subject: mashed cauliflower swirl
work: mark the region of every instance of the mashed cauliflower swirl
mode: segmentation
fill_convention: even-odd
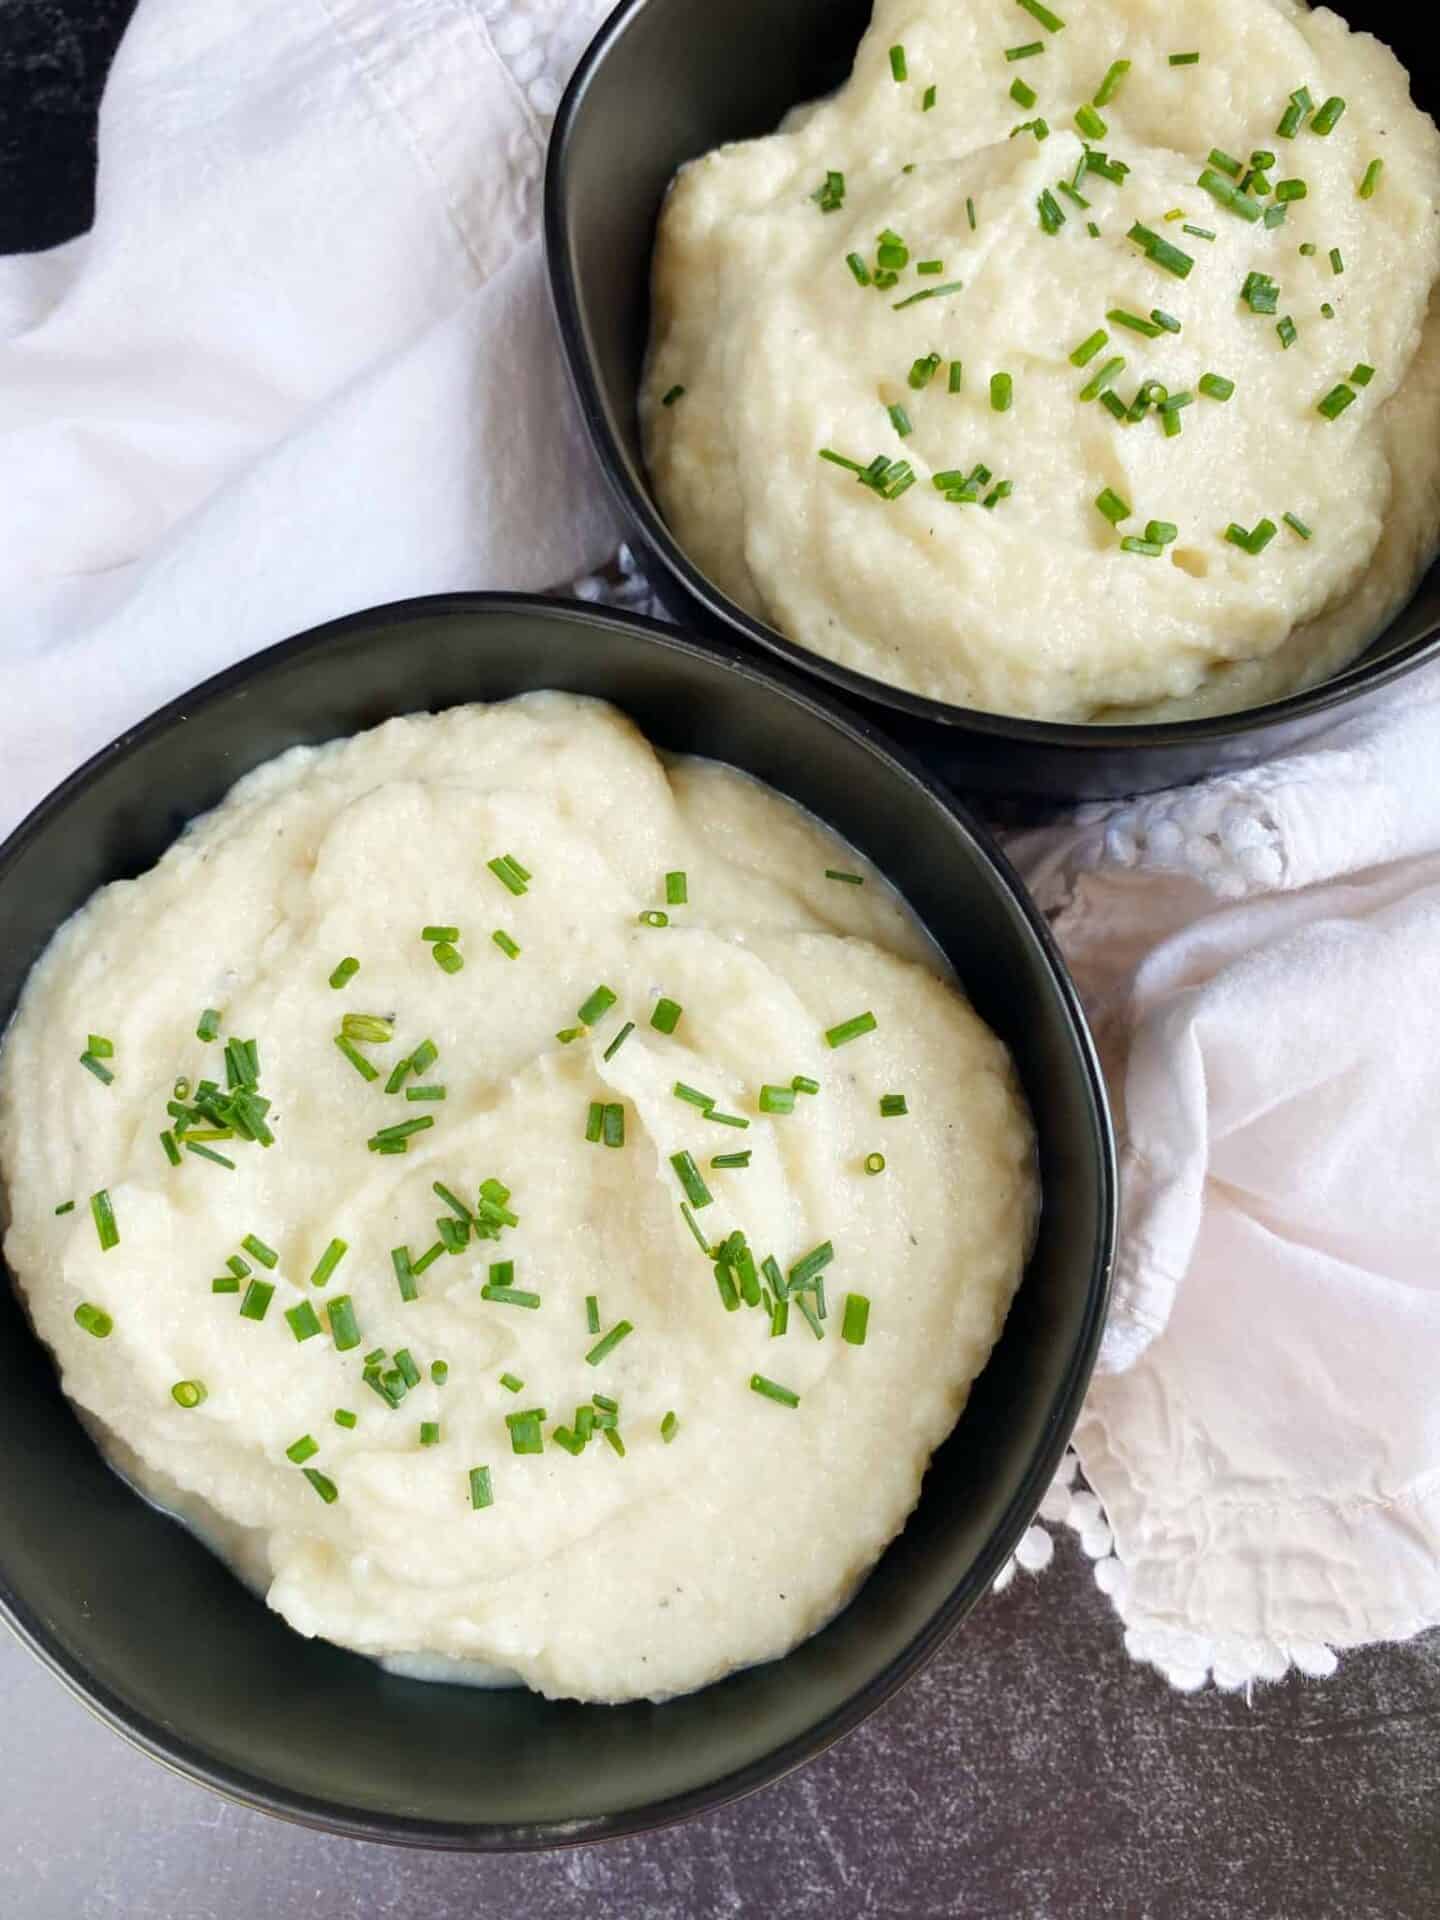
[[[108,886],[62,929],[34,971],[0,1057],[0,1164],[9,1210],[5,1255],[71,1395],[123,1471],[218,1542],[296,1629],[422,1671],[498,1670],[550,1695],[600,1701],[666,1696],[784,1652],[835,1613],[899,1528],[998,1333],[1022,1271],[1037,1206],[1031,1127],[1007,1054],[938,969],[923,934],[883,881],[793,804],[714,764],[664,764],[621,715],[599,703],[542,695],[390,723],[332,746],[295,750],[247,777],[141,878]],[[233,1076],[269,1145],[183,1118],[210,1080],[223,1103]],[[772,1332],[769,1255],[784,1275],[824,1282],[787,1300],[787,1329]],[[711,1246],[741,1232],[720,1280],[680,1210],[688,1189],[695,1227]],[[863,1344],[843,1338],[849,1295],[871,1302]],[[875,1023],[837,1047],[826,1033],[868,1013]],[[104,1191],[116,1234],[100,1233],[89,1197]],[[905,1113],[881,1118],[883,1095],[904,1095]]]
[[[1440,519],[1440,323],[1429,310],[1440,261],[1440,137],[1381,43],[1293,0],[1059,0],[1037,16],[1012,0],[879,0],[847,85],[769,137],[719,149],[683,169],[664,207],[654,264],[652,346],[640,415],[660,507],[692,558],[731,598],[815,652],[894,685],[960,705],[1060,721],[1178,718],[1256,705],[1327,677],[1349,661],[1405,603],[1434,551]],[[883,491],[817,456],[826,448],[855,463],[906,461]],[[958,501],[933,481],[981,467],[991,476]],[[1245,205],[1224,204],[1198,182],[1206,168]],[[1320,404],[1344,384],[1352,401],[1333,419]],[[1152,381],[1144,417],[1116,419]],[[1157,399],[1184,396],[1167,428]]]

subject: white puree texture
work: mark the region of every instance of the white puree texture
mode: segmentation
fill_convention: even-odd
[[[1060,721],[1178,718],[1257,705],[1327,677],[1355,656],[1411,596],[1440,528],[1440,322],[1429,314],[1440,258],[1440,138],[1392,53],[1327,10],[1276,0],[1059,0],[1064,29],[1051,34],[1014,0],[879,0],[848,84],[771,136],[715,150],[682,170],[664,207],[654,265],[652,346],[640,415],[660,507],[693,560],[730,597],[815,652],[893,685],[964,706]],[[1239,158],[1272,151],[1271,185],[1298,180],[1308,189],[1273,231],[1221,208],[1196,182],[1214,147]],[[1079,394],[1113,355],[1126,360],[1115,389],[1128,404],[1146,379],[1197,396],[1170,438],[1154,412],[1130,426]],[[1131,62],[1094,145],[1131,168],[1122,185],[1086,173],[1082,209],[1062,193],[1085,152],[1075,119],[1117,59]],[[911,462],[918,483],[887,501],[817,455],[825,447],[865,465],[878,454]],[[931,476],[983,464],[1015,489],[992,509],[946,502]],[[853,250],[873,269],[883,230],[899,233],[911,257],[891,290],[859,286],[844,262]],[[1290,93],[1348,101],[1330,134],[1276,135]],[[1138,222],[1194,258],[1184,280],[1156,266],[1127,234]],[[1316,408],[1358,362],[1375,378],[1336,422]],[[1148,318],[1158,306],[1183,328],[1152,339],[1106,321],[1112,309]],[[1179,529],[1159,560],[1121,551],[1153,519]],[[1252,271],[1279,284],[1278,312],[1256,315],[1239,297]],[[1279,536],[1256,556],[1225,539],[1268,518]],[[824,214],[811,197],[830,169],[844,173],[844,205]],[[1115,529],[1093,504],[1108,486],[1134,511]],[[912,363],[934,353],[944,364],[921,392],[907,383]],[[1110,342],[1084,370],[1068,356],[1100,327]],[[1057,234],[1044,231],[1036,204],[1047,189],[1066,218]],[[1012,410],[991,410],[991,375],[1013,376]],[[1236,383],[1228,404],[1199,394],[1207,371]],[[959,279],[964,290],[895,310],[899,299]],[[1357,192],[1374,158],[1385,170],[1372,199]],[[902,440],[886,409],[899,402],[914,426]],[[903,45],[908,79],[893,80],[888,49]],[[1039,95],[1032,108],[1009,97],[1017,77]],[[1038,42],[1043,52],[1011,63],[1005,49]],[[949,361],[963,362],[963,391],[949,391]],[[1283,523],[1289,512],[1314,531],[1308,542]],[[1042,116],[1050,137],[1011,130]],[[1287,350],[1276,328],[1288,317],[1298,336]]]
[[[604,704],[547,694],[401,720],[319,749],[297,749],[249,775],[141,878],[108,886],[60,931],[34,971],[0,1057],[0,1166],[9,1205],[6,1257],[72,1396],[130,1476],[222,1550],[296,1629],[429,1673],[504,1671],[549,1694],[601,1701],[673,1694],[788,1650],[838,1609],[912,1510],[930,1453],[949,1431],[999,1331],[1022,1269],[1037,1205],[1030,1123],[1006,1052],[942,973],[917,921],[853,852],[779,795],[714,764],[664,764],[628,721]],[[831,1240],[824,1340],[795,1311],[779,1339],[760,1308],[729,1312],[681,1213],[671,1154],[691,1151],[714,1198],[696,1217],[714,1243],[737,1227],[784,1268]],[[223,1079],[223,1039],[256,1039],[275,1145],[222,1141],[234,1172],[187,1154],[172,1168],[159,1144],[175,1077]],[[437,1179],[473,1205],[485,1178],[504,1182],[518,1225],[425,1267],[415,1301],[401,1299],[391,1249],[419,1256],[437,1239]],[[210,1285],[249,1234],[280,1255],[263,1321]],[[624,1458],[597,1439],[574,1458],[552,1438],[597,1391],[619,1402]],[[364,1046],[382,1076],[367,1083],[332,1043],[344,1013],[392,1017],[394,1040]],[[428,1037],[446,1100],[427,1105],[384,1092],[391,1067]],[[424,1377],[393,1410],[361,1378],[365,1353],[405,1348]],[[285,1450],[307,1432],[339,1497],[325,1505]],[[505,1414],[544,1407],[544,1453],[512,1453]],[[437,1123],[392,1156],[367,1150],[377,1128],[428,1113]],[[590,1102],[624,1106],[622,1149],[585,1140]],[[674,869],[687,873],[689,899],[662,929],[641,924]],[[483,1298],[491,1261],[542,1300],[534,1311]],[[594,1294],[604,1330],[628,1319],[635,1330],[595,1366],[585,1304]],[[556,1038],[602,981],[617,1004],[579,1039]],[[352,1298],[361,1343],[338,1352],[325,1321],[335,1294]],[[458,925],[463,971],[443,973],[420,929]],[[788,1116],[759,1111],[761,1086],[817,1079]],[[111,1194],[121,1243],[103,1252],[87,1204],[100,1187]],[[848,1291],[873,1301],[865,1345],[838,1337]],[[91,1031],[115,1042],[107,1087],[77,1062]],[[718,1125],[672,1093],[680,1080],[750,1125]],[[877,1030],[832,1051],[824,1031],[868,1008]],[[533,875],[517,898],[486,867],[507,852]],[[323,1291],[309,1277],[333,1235],[350,1249]],[[297,1342],[284,1311],[309,1300],[325,1330]],[[93,1338],[73,1318],[86,1301],[114,1316],[109,1337]],[[801,1396],[792,1410],[750,1390],[757,1370]],[[649,1024],[661,993],[685,1009],[671,1037]],[[468,1473],[490,1467],[494,1505],[472,1510]],[[203,1381],[209,1397],[187,1411],[170,1394],[177,1380]],[[223,1010],[221,1040],[196,1040],[202,1008]],[[343,955],[362,962],[345,989],[327,983]],[[878,1101],[902,1091],[909,1114],[882,1121]],[[711,1156],[747,1149],[747,1169],[714,1170]],[[863,872],[861,887],[826,879],[826,867]],[[522,949],[507,959],[489,937],[499,927]]]

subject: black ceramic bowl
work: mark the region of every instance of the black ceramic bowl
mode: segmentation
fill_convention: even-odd
[[[825,818],[895,880],[952,960],[979,1010],[1013,1049],[1038,1124],[1044,1204],[1039,1241],[1003,1336],[956,1430],[932,1463],[916,1513],[846,1611],[791,1655],[661,1706],[585,1707],[515,1690],[487,1693],[390,1677],[364,1658],[297,1636],[178,1526],[147,1506],[110,1473],[72,1413],[8,1286],[0,1291],[0,1608],[23,1639],[94,1712],[155,1757],[245,1803],[351,1835],[434,1846],[506,1850],[613,1836],[674,1820],[757,1787],[817,1752],[876,1708],[937,1649],[986,1588],[1035,1511],[1077,1413],[1103,1317],[1114,1234],[1112,1145],[1101,1080],[1076,999],[1044,927],[982,830],[878,740],[793,680],[710,655],[655,624],[556,602],[472,595],[411,602],[360,614],[271,649],[155,715],[75,774],[0,849],[0,1022],[53,930],[102,883],[148,869],[193,816],[217,803],[238,776],[296,743],[327,741],[400,714],[549,687],[606,697],[628,712],[655,743],[745,768]],[[21,1729],[3,1735],[18,1766]]]
[[[1089,726],[1040,722],[960,708],[890,686],[812,653],[738,607],[703,576],[670,533],[652,496],[641,452],[636,399],[648,334],[650,262],[658,210],[677,167],[724,142],[772,132],[789,109],[842,83],[871,13],[864,0],[623,0],[582,59],[554,124],[546,181],[546,231],[551,286],[567,362],[593,444],[655,590],[686,626],[765,648],[882,715],[886,729],[956,787],[1058,799],[1113,797],[1182,783],[1216,770],[1248,765],[1316,732],[1440,651],[1440,566],[1433,568],[1410,606],[1353,666],[1313,690],[1233,716],[1165,724]],[[1440,105],[1440,50],[1430,11],[1392,0],[1341,1],[1338,12],[1390,43],[1412,74],[1415,97],[1423,107]]]

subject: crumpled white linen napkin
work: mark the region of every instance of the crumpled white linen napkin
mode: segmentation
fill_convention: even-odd
[[[478,586],[541,590],[597,564],[619,537],[607,502],[593,477],[552,339],[539,233],[545,138],[564,75],[607,8],[603,0],[143,0],[121,44],[102,103],[94,230],[52,253],[0,260],[0,621],[6,682],[2,827],[5,831],[75,763],[160,703],[237,658],[333,615],[414,593]]]
[[[0,651],[6,673],[0,831],[116,731],[224,664],[320,619],[402,594],[474,586],[547,587],[599,563],[617,536],[573,419],[545,306],[537,234],[544,131],[574,57],[606,8],[599,0],[141,0],[104,98],[95,231],[49,254],[0,261]],[[1440,672],[1408,681],[1386,707],[1261,770],[1016,837],[1011,848],[1053,917],[1095,1020],[1117,1106],[1124,1158],[1125,1245],[1103,1364],[1075,1440],[1105,1510],[1058,1485],[1040,1517],[1071,1516],[1127,1626],[1127,1645],[1183,1686],[1327,1669],[1336,1649],[1440,1621],[1440,1318],[1433,1250],[1440,1236],[1440,1019]],[[633,579],[581,584],[588,597],[643,598]]]
[[[1091,1014],[1112,1093],[1121,1145],[1122,1237],[1112,1320],[1073,1445],[1108,1518],[1115,1550],[1096,1570],[1127,1626],[1127,1646],[1184,1687],[1330,1671],[1335,1649],[1411,1635],[1440,1621],[1440,782],[1440,669],[1405,681],[1377,715],[1356,717],[1266,767],[1013,838],[1011,849],[1053,920]]]

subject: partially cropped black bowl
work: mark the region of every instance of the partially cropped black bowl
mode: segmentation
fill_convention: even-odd
[[[1113,1150],[1102,1085],[1077,1001],[1042,923],[982,830],[870,733],[788,678],[706,653],[656,624],[556,602],[471,596],[416,601],[357,615],[285,643],[214,679],[119,740],[57,790],[0,850],[0,1021],[8,1019],[29,968],[57,926],[101,884],[148,869],[192,817],[217,803],[239,775],[297,743],[327,741],[401,714],[552,687],[611,699],[663,748],[725,760],[773,784],[838,829],[895,881],[953,962],[980,1013],[1012,1048],[1037,1123],[1044,1202],[1038,1243],[999,1346],[927,1475],[918,1509],[845,1612],[789,1656],[662,1705],[595,1707],[395,1678],[365,1659],[293,1633],[184,1530],[143,1503],[110,1472],[74,1417],[9,1288],[0,1286],[0,1606],[22,1639],[101,1717],[153,1756],[242,1802],[349,1835],[431,1846],[509,1850],[613,1836],[672,1821],[756,1788],[816,1753],[875,1709],[932,1654],[984,1591],[1030,1520],[1072,1429],[1103,1319],[1114,1234]],[[0,1734],[12,1767],[22,1764],[23,1728]]]
[[[1317,732],[1427,660],[1440,657],[1440,566],[1433,568],[1408,607],[1351,667],[1309,691],[1237,714],[1164,724],[1088,725],[1044,722],[962,708],[894,687],[822,657],[741,609],[702,574],[670,533],[652,494],[642,455],[636,402],[649,328],[650,263],[660,203],[679,165],[725,142],[772,132],[790,108],[835,89],[847,76],[871,12],[865,0],[623,0],[585,54],[562,104],[552,136],[546,183],[546,234],[551,285],[566,359],[594,447],[655,591],[686,625],[763,649],[831,683],[955,786],[1055,800],[1103,798],[1148,791],[1254,763]],[[1335,10],[1389,43],[1409,70],[1419,105],[1440,108],[1440,53],[1431,11],[1394,0],[1356,0]]]

